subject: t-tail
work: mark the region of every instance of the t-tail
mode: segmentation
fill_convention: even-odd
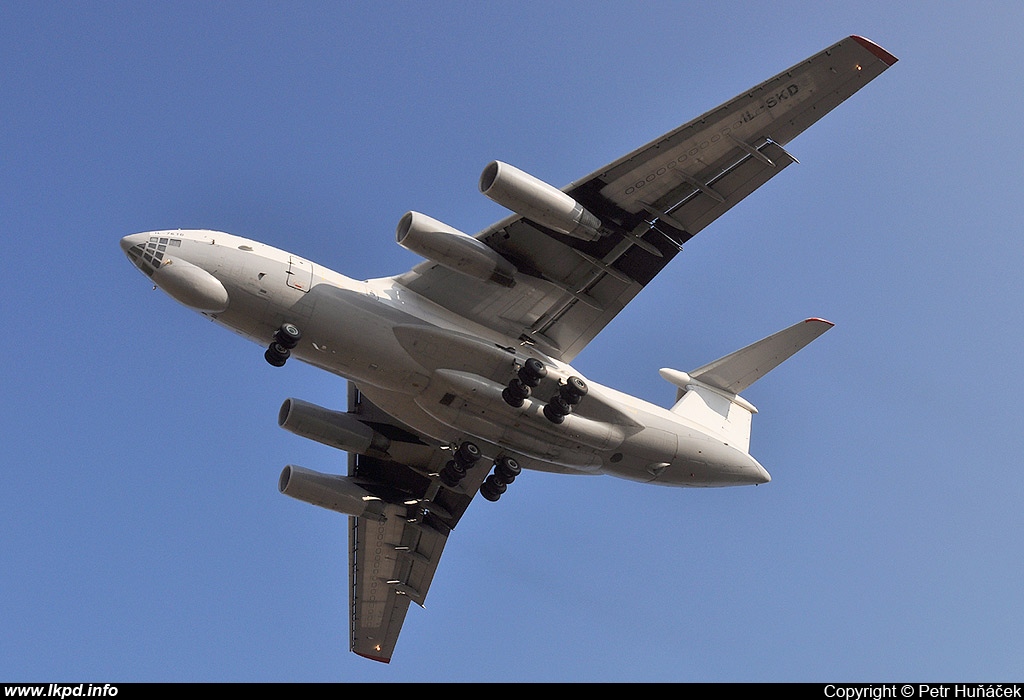
[[[662,377],[678,387],[676,402],[670,411],[697,423],[738,449],[749,452],[751,417],[758,410],[738,394],[832,327],[833,323],[812,317],[690,372],[664,368],[659,371]]]

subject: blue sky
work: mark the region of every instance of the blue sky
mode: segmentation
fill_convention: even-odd
[[[1024,319],[1020,41],[1024,8],[1019,2],[866,2],[184,3],[6,3],[0,13],[0,256],[8,268],[0,286],[9,329],[1,372],[5,487],[0,493],[0,681],[638,681],[1021,680],[1024,655],[1021,325]],[[500,158],[558,185],[570,182],[852,33],[868,36],[901,58],[895,66],[788,146],[800,161],[706,230],[578,357],[585,376],[661,404],[675,396],[657,368],[691,369],[803,318],[822,315],[837,327],[744,394],[758,407],[750,449],[775,479],[765,487],[677,491],[616,480],[527,473],[498,504],[475,502],[452,536],[424,609],[411,609],[393,662],[387,667],[348,653],[345,518],[279,495],[276,476],[287,462],[342,473],[345,455],[276,429],[277,407],[289,395],[341,408],[345,382],[297,363],[275,371],[253,346],[152,290],[116,245],[123,234],[160,228],[208,227],[264,241],[360,279],[396,273],[417,261],[394,243],[394,225],[411,208],[473,233],[506,214],[476,190],[484,164]]]

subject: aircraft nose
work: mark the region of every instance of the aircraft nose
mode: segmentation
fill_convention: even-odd
[[[130,249],[135,246],[141,244],[145,244],[148,239],[148,235],[144,233],[138,233],[123,237],[120,241],[120,248],[127,254]]]

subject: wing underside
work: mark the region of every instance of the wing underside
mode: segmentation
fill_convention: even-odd
[[[349,517],[350,649],[358,655],[389,663],[411,602],[423,605],[449,534],[464,513],[487,473],[488,466],[471,467],[457,488],[442,486],[437,475],[450,455],[435,445],[425,444],[373,404],[350,383],[348,410],[379,432],[386,433],[393,443],[401,442],[405,461],[400,461],[349,454],[349,475],[386,500],[385,519],[381,521],[360,517]]]
[[[796,160],[783,146],[894,63],[896,58],[862,37],[849,37],[562,190],[601,219],[606,235],[593,242],[563,235],[522,216],[512,216],[475,235],[517,267],[516,286],[509,288],[473,279],[427,261],[397,279],[406,287],[472,321],[502,333],[537,345],[550,355],[568,362],[667,265],[689,239]]]

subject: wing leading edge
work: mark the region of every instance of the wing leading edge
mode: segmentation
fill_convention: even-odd
[[[593,241],[566,236],[520,215],[508,217],[475,235],[517,268],[516,284],[510,288],[475,280],[428,261],[396,279],[409,289],[478,324],[537,345],[554,357],[570,362],[680,251],[684,243],[795,160],[783,146],[897,61],[895,57],[863,37],[851,36],[561,190],[596,215],[610,234]]]

